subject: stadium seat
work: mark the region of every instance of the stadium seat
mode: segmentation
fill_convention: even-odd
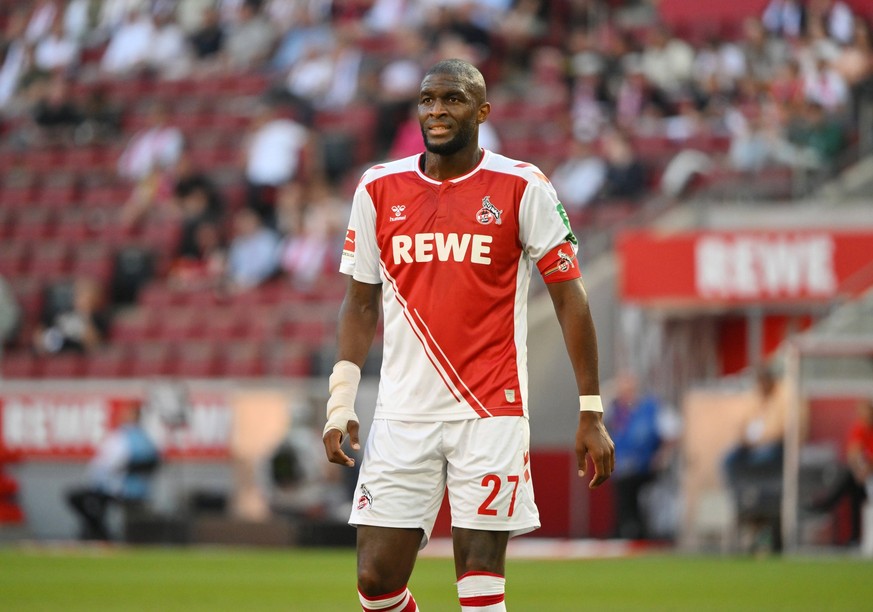
[[[68,244],[57,241],[46,241],[36,246],[32,251],[28,270],[28,274],[36,276],[46,280],[58,280],[68,275],[70,271],[70,254]]]
[[[85,242],[75,246],[72,273],[76,276],[82,276],[92,278],[106,286],[112,274],[113,252],[111,246],[98,242]]]
[[[28,208],[21,210],[17,216],[17,220],[15,232],[15,237],[22,240],[26,240],[35,242],[39,241],[43,241],[49,238],[54,234],[55,226],[55,218],[53,212],[45,208],[35,207],[31,201]]]
[[[126,345],[116,344],[111,344],[100,349],[96,352],[88,356],[84,374],[93,378],[108,378],[123,377],[129,375],[130,371],[130,352]]]
[[[133,306],[119,311],[113,318],[110,336],[114,342],[131,343],[152,339],[155,335],[156,326],[153,311],[147,307]]]
[[[303,343],[288,341],[280,341],[273,349],[269,358],[267,373],[274,376],[287,377],[305,377],[310,375],[312,371],[312,359],[308,349]]]
[[[216,343],[210,341],[178,342],[176,348],[177,357],[173,373],[179,376],[199,378],[218,376],[219,372],[219,351]]]
[[[265,373],[264,354],[264,344],[258,341],[245,340],[222,344],[221,350],[223,354],[222,366],[220,371],[221,375],[229,377],[246,377],[261,376]]]
[[[49,356],[44,359],[41,376],[55,378],[76,378],[82,376],[85,372],[86,356],[76,353],[63,353]]]
[[[31,244],[29,241],[14,239],[4,239],[0,241],[0,274],[8,279],[11,278],[16,278],[24,274],[28,261]]]
[[[26,378],[40,377],[42,368],[42,360],[31,353],[29,349],[22,349],[15,351],[10,351],[4,354],[2,361],[0,361],[0,372],[5,379]]]
[[[130,376],[145,377],[163,376],[173,374],[174,356],[172,345],[162,341],[150,341],[132,344],[131,347]]]
[[[157,322],[156,337],[167,340],[191,339],[201,336],[206,324],[205,318],[201,309],[189,306],[176,306],[162,311]]]

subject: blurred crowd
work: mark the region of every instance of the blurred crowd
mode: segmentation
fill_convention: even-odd
[[[637,206],[657,189],[680,194],[694,175],[714,166],[750,173],[774,166],[826,171],[837,167],[853,133],[858,99],[873,77],[873,45],[868,21],[840,0],[771,0],[763,12],[736,23],[694,23],[675,30],[664,24],[652,0],[142,0],[36,0],[29,2],[0,2],[0,106],[6,151],[115,145],[118,152],[113,179],[127,188],[117,208],[121,226],[132,232],[157,218],[173,226],[166,280],[181,286],[234,294],[281,277],[304,292],[335,268],[352,189],[365,164],[422,150],[414,109],[422,73],[436,59],[453,56],[471,60],[484,70],[494,111],[483,140],[494,150],[537,163],[551,176],[571,216],[616,202]],[[193,159],[192,146],[211,137],[208,124],[192,136],[177,124],[198,91],[209,82],[243,80],[254,75],[263,79],[255,97],[245,97],[231,171]],[[183,84],[174,97],[113,98],[122,83]],[[352,117],[344,125],[365,135],[365,142],[326,137],[324,117]]]

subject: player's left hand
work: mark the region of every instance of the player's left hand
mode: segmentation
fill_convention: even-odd
[[[577,430],[575,447],[580,478],[586,475],[587,459],[590,455],[594,468],[594,474],[589,484],[590,489],[596,488],[608,479],[615,467],[615,451],[614,444],[602,420],[602,413],[585,411],[580,412],[579,423]]]

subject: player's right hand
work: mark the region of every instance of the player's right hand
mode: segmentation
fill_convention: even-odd
[[[330,428],[325,431],[323,438],[323,442],[328,460],[332,463],[343,465],[354,468],[355,462],[354,458],[350,457],[342,450],[343,434],[339,429]],[[356,451],[360,449],[359,434],[359,422],[355,420],[349,420],[346,425],[351,448]]]

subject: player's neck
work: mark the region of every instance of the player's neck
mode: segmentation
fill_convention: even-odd
[[[465,149],[451,155],[440,155],[426,151],[420,161],[422,172],[430,178],[441,181],[453,179],[470,173],[480,162],[485,152],[477,145],[469,149]]]

